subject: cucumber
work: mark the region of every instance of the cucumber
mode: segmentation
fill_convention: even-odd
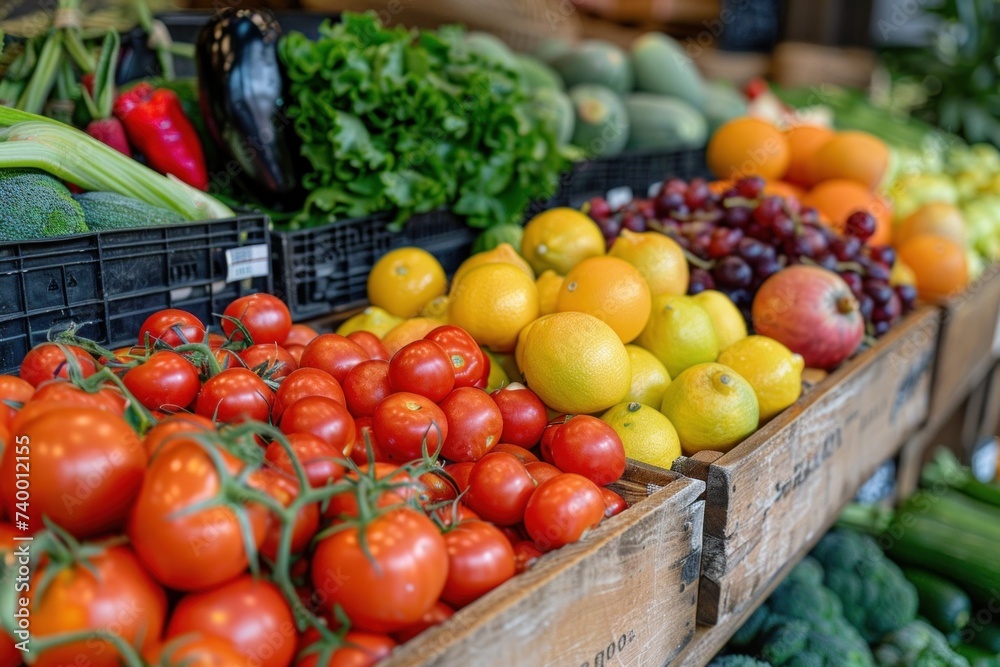
[[[633,68],[628,55],[616,45],[602,40],[586,40],[579,43],[575,48],[553,60],[549,65],[560,74],[568,89],[583,84],[597,84],[607,87],[617,94],[622,95],[632,90],[634,82]]]
[[[919,613],[945,635],[959,630],[967,624],[971,615],[971,601],[968,595],[958,587],[945,579],[927,571],[914,568],[905,568],[904,574],[917,590],[919,601]]]

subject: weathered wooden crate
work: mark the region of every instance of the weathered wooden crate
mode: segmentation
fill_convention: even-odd
[[[935,416],[950,412],[976,386],[982,382],[1000,354],[1000,341],[995,340],[1000,323],[1000,263],[991,266],[968,289],[944,303],[931,402],[931,413]]]
[[[674,659],[695,633],[698,582],[704,501],[700,500],[705,484],[670,472],[631,462],[617,489],[630,504],[629,509],[602,524],[582,540],[543,557],[529,570],[456,613],[453,617],[398,648],[382,665],[393,667],[405,665],[473,665],[477,667],[521,665],[566,665],[591,667],[609,665],[662,665]]]
[[[706,452],[676,461],[674,470],[706,481],[705,527],[698,616],[701,623],[716,624],[747,608],[768,586],[780,570],[807,544],[827,529],[841,509],[879,465],[891,457],[927,417],[939,316],[937,309],[927,306],[913,313],[878,342],[812,387],[801,399],[729,453]]]

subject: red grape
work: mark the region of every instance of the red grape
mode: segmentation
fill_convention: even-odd
[[[866,211],[856,211],[849,215],[845,224],[845,234],[863,241],[867,240],[876,232],[876,222],[874,217]]]

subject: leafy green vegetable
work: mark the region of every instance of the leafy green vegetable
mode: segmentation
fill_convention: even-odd
[[[456,27],[416,33],[400,27],[384,28],[374,14],[345,14],[341,24],[323,24],[317,42],[293,31],[283,39],[278,51],[286,68],[292,99],[288,113],[302,142],[301,153],[312,168],[302,179],[309,193],[304,209],[292,224],[309,225],[385,211],[395,211],[399,220],[447,205],[477,227],[516,221],[530,201],[554,193],[559,173],[567,166],[551,127],[535,118],[527,84],[516,65],[488,56],[468,43],[464,31]]]

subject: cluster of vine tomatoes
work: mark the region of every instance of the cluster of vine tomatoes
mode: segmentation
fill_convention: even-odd
[[[14,536],[35,536],[25,600],[31,611],[30,638],[34,665],[237,667],[252,664],[264,667],[368,665],[524,570],[544,553],[573,542],[627,505],[622,497],[608,488],[626,469],[623,445],[613,429],[594,417],[558,415],[555,419],[531,390],[517,383],[486,393],[490,359],[462,328],[444,325],[390,355],[377,337],[364,331],[342,336],[292,324],[287,307],[276,297],[258,294],[236,300],[224,311],[219,335],[184,310],[163,310],[146,319],[133,346],[111,351],[70,335],[33,348],[23,360],[19,377],[0,375],[0,549],[8,576],[17,571]],[[18,619],[5,617],[0,635],[0,664],[17,665],[22,659]],[[23,470],[30,485],[14,483]]]

